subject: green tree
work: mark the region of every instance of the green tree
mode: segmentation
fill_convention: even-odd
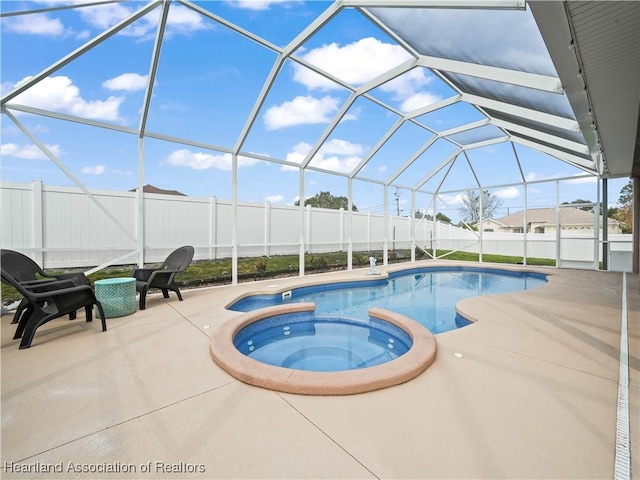
[[[581,204],[591,204],[595,203],[589,200],[579,199],[577,199],[571,202],[563,202],[562,205],[574,205],[581,210],[591,212],[593,212],[593,207],[592,205],[586,206],[578,206]]]
[[[432,215],[428,214],[425,210],[421,209],[416,209],[414,216],[417,219],[423,219],[423,218],[429,221],[433,219]]]
[[[631,180],[621,189],[618,202],[621,207],[614,209],[609,209],[610,211],[615,210],[611,217],[620,222],[622,233],[632,233],[633,225],[633,181]]]
[[[421,209],[417,209],[415,213],[415,218],[419,219],[423,219],[424,218],[429,221],[433,221],[433,217],[432,215],[427,213],[423,210]],[[450,223],[452,222],[450,218],[444,214],[440,212],[437,212],[435,218],[439,221],[445,223]]]
[[[321,192],[312,197],[306,199],[303,205],[319,208],[337,209],[344,208],[346,211],[348,208],[348,198],[344,196],[334,196],[328,191],[321,191]],[[352,203],[352,211],[358,211],[356,205]],[[294,203],[296,206],[300,206],[299,200]]]
[[[633,194],[634,196],[633,187],[633,181],[629,179],[629,182],[621,189],[619,198],[618,203],[624,206],[632,206],[633,202]]]
[[[440,212],[439,211],[436,215],[436,220],[437,220],[444,223],[449,223],[449,225],[452,221],[449,217],[444,214]]]
[[[462,219],[465,222],[471,225],[475,225],[479,223],[481,217],[484,219],[493,218],[496,211],[498,209],[502,206],[502,199],[486,190],[482,190],[482,215],[480,211],[480,193],[476,190],[469,190],[462,196],[463,206],[459,209]]]

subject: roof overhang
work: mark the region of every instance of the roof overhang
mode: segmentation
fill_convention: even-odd
[[[640,2],[616,1],[569,1],[561,2],[536,0],[528,2],[553,61],[587,143],[592,156],[597,156],[601,149],[606,165],[604,176],[615,177],[640,176]]]

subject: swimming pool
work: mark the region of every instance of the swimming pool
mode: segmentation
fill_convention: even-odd
[[[422,267],[390,273],[387,279],[381,278],[372,280],[344,282],[303,287],[271,295],[254,295],[240,299],[227,308],[235,311],[246,312],[270,306],[302,302],[315,302],[317,314],[359,319],[369,319],[368,310],[375,307],[397,312],[418,322],[435,334],[466,326],[469,322],[456,314],[455,306],[460,300],[475,296],[520,291],[538,287],[546,283],[546,275],[534,272],[524,272],[468,267]]]

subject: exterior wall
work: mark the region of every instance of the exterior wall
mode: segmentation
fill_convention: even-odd
[[[483,231],[484,231],[490,230],[494,232],[505,231],[505,227],[508,231],[508,227],[506,227],[504,225],[495,221],[491,219],[486,219],[482,221],[482,227]]]
[[[492,219],[487,219],[482,222],[483,231],[492,230],[490,233],[500,232],[523,233],[515,231],[518,229],[522,229],[522,226],[516,226],[512,225],[506,226]],[[544,234],[556,234],[556,224],[545,222],[529,222],[529,232],[537,234],[542,233],[537,230],[542,229]],[[593,225],[562,225],[562,230],[573,232],[578,231],[582,232],[593,231]],[[619,224],[608,222],[607,228],[608,234],[619,234],[621,233]],[[600,236],[602,236],[602,225],[600,231]]]

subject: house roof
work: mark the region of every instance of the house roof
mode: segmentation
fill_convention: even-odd
[[[186,196],[186,195],[176,190],[167,190],[159,188],[149,184],[143,186],[143,193],[161,194],[174,195],[182,196]],[[128,191],[132,192],[137,191],[137,187]]]
[[[561,224],[566,225],[593,225],[595,219],[593,213],[573,207],[562,207],[560,210],[560,216]],[[556,208],[540,208],[538,209],[531,209],[527,210],[527,224],[533,224],[531,223],[554,225],[556,224]],[[509,227],[522,227],[524,220],[524,211],[520,211],[510,215],[492,220]],[[619,222],[609,217],[608,222],[617,224]],[[603,219],[600,215],[600,222],[602,225]]]

